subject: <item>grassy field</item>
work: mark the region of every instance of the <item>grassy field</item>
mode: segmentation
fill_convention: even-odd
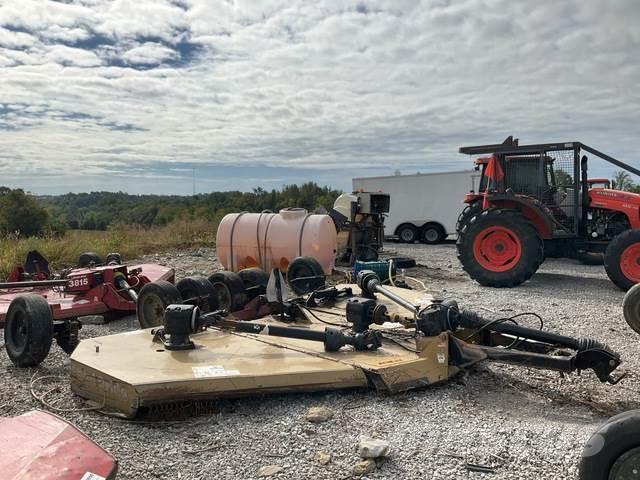
[[[142,254],[177,248],[189,248],[203,246],[214,246],[217,225],[202,221],[179,221],[163,227],[146,228],[127,226],[117,226],[104,231],[73,230],[61,237],[42,237],[18,238],[10,235],[0,239],[0,279],[4,279],[15,266],[23,263],[28,251],[36,249],[47,258],[54,269],[75,266],[81,253],[89,251],[95,252],[103,258],[110,252],[119,252],[126,259],[134,258]]]

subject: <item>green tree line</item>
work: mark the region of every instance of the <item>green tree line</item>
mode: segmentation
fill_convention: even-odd
[[[250,192],[231,191],[206,193],[193,196],[133,195],[121,192],[97,192],[34,197],[19,189],[0,188],[0,233],[17,232],[26,236],[41,234],[47,232],[60,233],[67,229],[104,230],[115,224],[139,225],[146,227],[166,225],[176,220],[203,220],[217,222],[227,213],[243,211],[259,212],[265,210],[277,211],[286,207],[301,207],[311,211],[319,209],[329,210],[341,191],[308,182],[301,185],[287,185],[280,189],[266,190],[259,187]]]

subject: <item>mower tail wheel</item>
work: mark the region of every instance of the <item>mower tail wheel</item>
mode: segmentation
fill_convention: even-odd
[[[628,290],[634,285],[640,282],[640,229],[634,229],[625,231],[614,238],[607,247],[604,257],[604,263],[606,272],[613,283],[623,290]]]
[[[446,234],[444,228],[440,225],[436,223],[431,223],[422,227],[420,234],[420,242],[427,244],[437,244],[442,242],[446,238]]]
[[[289,264],[287,272],[287,281],[294,293],[301,295],[311,292],[325,285],[325,276],[322,267],[314,257],[302,256],[296,258]]]
[[[269,279],[269,274],[260,268],[258,267],[251,267],[239,271],[238,273],[244,284],[249,301],[259,295],[262,289],[266,289]]]
[[[83,252],[79,257],[78,263],[79,267],[86,267],[92,264],[101,264],[102,262],[99,256],[94,252]]]
[[[138,298],[136,308],[138,321],[143,329],[161,326],[164,324],[164,313],[167,306],[173,304],[182,304],[182,297],[179,290],[171,283],[163,280],[159,280],[144,285],[141,289]]]
[[[525,282],[536,272],[544,257],[543,242],[534,226],[518,212],[512,210],[493,209],[485,210],[469,219],[459,232],[457,243],[458,258],[466,272],[481,285],[497,287],[513,287]]]
[[[46,299],[38,294],[27,294],[18,296],[12,301],[6,314],[4,332],[6,350],[11,361],[18,367],[30,367],[39,365],[48,355],[53,339],[53,319],[50,307]]]
[[[640,468],[640,410],[629,410],[611,418],[601,426],[589,439],[583,450],[579,470],[579,480],[618,480],[636,478]]]
[[[204,313],[218,310],[218,301],[215,289],[209,280],[203,276],[192,276],[181,279],[175,286],[180,293],[183,303],[195,304]]]
[[[627,291],[623,300],[623,311],[624,317],[629,326],[635,331],[640,334],[640,284],[637,284]]]
[[[221,271],[213,274],[208,278],[209,282],[213,285],[216,295],[217,302],[220,309],[224,309],[230,312],[240,310],[247,304],[247,297],[245,287],[241,277],[236,273],[228,271]]]

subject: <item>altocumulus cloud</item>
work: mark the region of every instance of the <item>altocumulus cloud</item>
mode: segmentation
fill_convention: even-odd
[[[529,142],[579,139],[637,165],[636,152],[640,146],[640,2],[634,0],[586,1],[440,0],[337,1],[93,0],[61,1],[3,0],[0,6],[0,184],[20,185],[42,193],[106,188],[142,191],[190,192],[191,168],[196,168],[200,189],[250,188],[264,181],[264,186],[309,179],[348,189],[349,176],[384,172],[466,168],[470,162],[456,153],[458,145],[498,141],[512,133]]]

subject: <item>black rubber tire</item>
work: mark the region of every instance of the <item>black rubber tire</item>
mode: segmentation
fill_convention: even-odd
[[[39,365],[47,356],[50,350],[53,338],[53,318],[50,306],[45,298],[36,294],[18,295],[10,304],[5,319],[4,335],[6,351],[13,364],[19,367],[31,367]]]
[[[220,271],[211,275],[208,279],[215,289],[218,308],[232,312],[240,310],[245,306],[248,300],[244,284],[241,277],[236,273],[228,271]]]
[[[219,309],[216,291],[211,282],[204,276],[197,275],[184,278],[177,282],[175,286],[180,293],[183,303],[188,303],[196,305],[204,313],[215,311]],[[186,302],[193,298],[199,298],[194,302]]]
[[[462,226],[466,224],[468,220],[482,211],[482,204],[479,200],[475,202],[467,205],[459,215],[456,224],[456,234],[461,230]]]
[[[635,331],[640,334],[640,284],[638,284],[629,289],[625,295],[623,301],[623,315],[628,325]]]
[[[141,328],[145,329],[164,325],[164,311],[169,304],[182,304],[182,297],[179,291],[174,284],[163,280],[159,280],[144,285],[139,292],[136,307],[137,317]]]
[[[116,252],[111,252],[113,253],[109,253],[106,257],[105,263],[108,265],[113,264],[117,265],[121,265],[122,263],[122,258],[120,254]]]
[[[400,268],[404,269],[413,268],[417,266],[416,260],[412,258],[408,257],[391,257],[390,260],[394,262],[396,268]]]
[[[86,267],[93,263],[93,264],[97,265],[102,263],[100,257],[94,252],[84,252],[79,256],[78,263],[79,267]]]
[[[428,244],[432,245],[441,243],[446,237],[445,229],[440,225],[435,223],[430,223],[422,227],[420,231],[420,239],[421,243]]]
[[[315,258],[306,256],[296,257],[289,265],[287,272],[287,281],[293,292],[299,295],[303,295],[323,287],[325,284],[325,276],[322,267]]]
[[[259,293],[259,289],[254,287],[262,286],[266,289],[270,276],[267,272],[258,267],[250,267],[239,271],[238,273],[244,284],[247,294],[248,300],[255,298]]]
[[[579,470],[579,480],[612,480],[631,478],[631,470],[639,468],[640,456],[640,410],[631,410],[612,417],[602,425],[591,436],[583,449]],[[625,459],[627,460],[625,476],[620,470]],[[635,461],[628,457],[634,456]]]
[[[605,271],[613,283],[623,290],[628,290],[639,281],[627,277],[622,271],[620,263],[621,257],[624,251],[629,247],[635,244],[640,244],[640,229],[628,230],[616,236],[609,244],[605,252],[604,261]]]
[[[579,260],[582,264],[587,265],[604,265],[604,258],[603,254],[599,253],[588,252],[582,251],[578,251],[576,255],[577,260]]]
[[[418,238],[418,232],[417,228],[413,225],[409,224],[404,224],[399,227],[396,231],[398,238],[401,243],[407,243],[411,244],[415,242]]]
[[[544,257],[544,249],[543,242],[534,226],[518,212],[513,210],[490,209],[485,210],[470,218],[460,230],[456,245],[459,259],[463,268],[472,278],[482,285],[503,288],[510,288],[521,284],[530,278],[538,269]],[[486,269],[479,263],[474,254],[474,242],[477,236],[484,230],[492,226],[503,227],[510,230],[520,243],[521,247],[520,258],[512,268],[502,272],[497,272]]]

